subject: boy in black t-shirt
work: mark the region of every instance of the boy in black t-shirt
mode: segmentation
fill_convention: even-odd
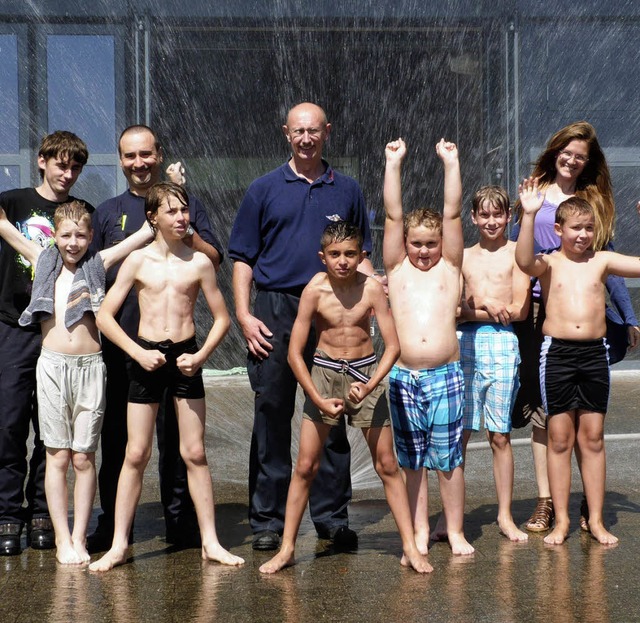
[[[23,525],[27,522],[27,543],[38,549],[51,549],[56,545],[44,493],[44,448],[39,435],[35,397],[35,369],[41,346],[40,328],[20,328],[17,320],[30,301],[32,267],[7,244],[1,244],[0,249],[0,395],[2,399],[0,403],[0,555],[16,555],[20,553],[20,536]],[[0,194],[0,203],[10,221],[26,235],[44,246],[51,244],[53,215],[57,206],[71,199],[69,193],[89,158],[86,144],[75,135],[66,131],[58,131],[43,138],[38,154],[38,164],[42,180],[38,187],[13,190]],[[35,435],[27,488],[27,510],[22,509],[25,480],[27,476],[27,459],[25,452],[30,419],[34,424]],[[93,211],[93,207],[85,203],[88,211]]]

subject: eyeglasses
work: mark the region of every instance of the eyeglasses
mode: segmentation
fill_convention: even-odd
[[[576,163],[582,164],[586,164],[589,159],[585,156],[580,154],[576,154],[568,150],[561,150],[558,155],[567,161],[573,158]]]
[[[296,128],[288,131],[293,137],[302,137],[306,132],[311,138],[316,138],[320,136],[324,132],[324,128]]]

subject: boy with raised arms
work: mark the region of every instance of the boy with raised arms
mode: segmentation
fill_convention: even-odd
[[[389,297],[400,343],[400,355],[390,374],[390,403],[399,463],[404,470],[417,547],[424,554],[428,552],[429,534],[426,469],[437,470],[449,542],[454,555],[470,555],[475,551],[465,538],[463,527],[465,493],[462,448],[462,423],[463,381],[456,330],[456,316],[461,294],[461,270],[464,248],[461,215],[462,190],[457,146],[442,139],[435,147],[444,167],[444,210],[442,215],[427,209],[417,209],[403,217],[401,185],[401,166],[406,153],[406,146],[402,138],[387,144],[385,154],[384,202],[386,213],[383,247],[383,261],[388,280]]]
[[[505,229],[511,217],[509,196],[499,186],[486,186],[479,189],[473,196],[471,217],[479,232],[479,243],[464,250],[462,269],[464,288],[459,329],[460,352],[465,384],[463,448],[465,452],[472,432],[480,430],[482,418],[493,455],[493,469],[498,501],[498,525],[502,533],[512,541],[526,541],[528,536],[515,525],[511,512],[514,472],[513,456],[510,439],[512,409],[518,389],[519,345],[511,323],[526,318],[529,305],[529,277],[519,269],[515,261],[515,243],[505,239]]]
[[[178,422],[181,454],[186,464],[189,488],[195,507],[202,540],[201,558],[239,566],[244,560],[223,549],[216,534],[212,482],[204,447],[205,407],[202,365],[227,333],[231,321],[217,284],[214,267],[205,254],[188,247],[183,241],[189,226],[189,199],[184,189],[172,183],[159,183],[150,188],[144,200],[147,218],[156,233],[155,241],[144,249],[132,253],[121,266],[115,283],[108,292],[97,318],[99,329],[133,359],[129,392],[127,450],[117,488],[114,537],[111,549],[99,560],[89,566],[91,571],[106,571],[125,562],[130,529],[141,492],[144,471],[151,454],[156,414],[166,388],[174,398]],[[130,338],[116,321],[115,315],[134,285],[137,291],[140,310],[139,332],[137,342]],[[214,317],[214,323],[202,347],[196,344],[193,315],[197,296],[201,290]]]
[[[594,210],[585,200],[575,197],[563,201],[557,208],[554,229],[560,240],[560,250],[547,255],[534,253],[534,220],[544,201],[544,193],[538,192],[538,179],[528,178],[519,187],[523,215],[516,250],[516,260],[523,271],[540,280],[546,316],[543,326],[544,340],[541,348],[540,383],[547,419],[548,441],[547,454],[549,481],[555,513],[555,527],[543,540],[550,545],[561,545],[569,535],[570,521],[568,511],[571,480],[571,455],[575,444],[581,450],[576,455],[579,462],[589,511],[588,528],[595,539],[605,545],[614,545],[619,539],[605,529],[603,514],[606,473],[604,438],[604,419],[608,404],[610,381],[606,337],[604,282],[609,274],[631,277],[640,277],[640,259],[606,251],[594,251],[592,247],[595,228]]]
[[[19,325],[24,326],[40,323],[42,335],[42,349],[36,368],[39,427],[46,450],[45,492],[55,534],[56,558],[61,564],[80,564],[90,561],[86,546],[86,534],[96,490],[95,456],[104,414],[106,376],[94,314],[104,296],[106,270],[153,237],[147,224],[121,245],[89,257],[85,256],[92,238],[91,216],[82,202],[74,200],[58,207],[54,213],[55,245],[46,248],[22,235],[14,225],[7,220],[4,210],[0,207],[0,236],[35,268],[35,276],[30,303],[19,318]],[[71,462],[75,473],[73,533],[69,531],[68,510],[67,471]]]
[[[385,388],[382,382],[399,354],[399,344],[383,287],[375,280],[357,271],[358,265],[364,257],[362,233],[356,226],[343,220],[327,225],[321,240],[320,260],[326,265],[327,272],[317,273],[303,291],[298,312],[290,338],[288,361],[296,377],[306,394],[298,457],[288,492],[282,545],[278,554],[259,568],[262,573],[274,573],[295,563],[295,543],[311,486],[319,467],[325,441],[331,430],[344,415],[351,425],[361,429],[369,447],[375,468],[383,483],[387,499],[401,536],[404,554],[400,563],[422,573],[433,569],[416,548],[406,490],[394,455]],[[384,353],[377,366],[370,334],[370,317],[373,309],[385,346]],[[304,359],[304,351],[314,321],[318,338],[313,367],[310,373]]]

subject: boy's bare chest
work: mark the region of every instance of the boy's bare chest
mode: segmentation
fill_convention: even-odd
[[[603,293],[604,286],[602,269],[597,262],[573,262],[565,260],[553,263],[546,280],[549,293],[555,296],[569,297],[573,300],[584,298],[589,299],[595,295]],[[546,279],[543,278],[543,286]]]
[[[139,285],[150,291],[157,292],[181,292],[186,293],[190,291],[197,282],[197,272],[193,266],[188,262],[183,262],[177,261],[171,262],[147,261],[138,272],[137,278]]]
[[[353,327],[361,324],[364,320],[368,320],[370,312],[371,304],[362,298],[362,293],[356,295],[344,297],[329,296],[322,297],[318,303],[318,308],[317,313],[323,323],[329,326]]]
[[[53,318],[42,323],[43,343],[49,349],[70,354],[97,352],[100,348],[94,317],[92,313],[85,313],[74,325],[67,327],[65,323],[70,294],[75,276],[75,274],[63,268],[55,283],[54,302],[54,314]]]
[[[434,267],[427,271],[422,271],[408,264],[403,265],[389,280],[389,288],[402,297],[409,295],[414,296],[423,296],[449,293],[456,298],[459,292],[459,271],[446,265],[445,261],[441,260]]]
[[[494,286],[511,285],[514,262],[513,254],[506,250],[492,253],[483,252],[468,254],[465,252],[463,267],[462,271],[465,282],[475,284],[480,287],[490,288]]]
[[[74,277],[74,274],[65,269],[63,269],[56,280],[55,285],[54,304],[55,314],[57,318],[64,318]]]

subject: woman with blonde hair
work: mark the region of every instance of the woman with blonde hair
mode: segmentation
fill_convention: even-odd
[[[535,253],[555,251],[560,242],[554,231],[555,213],[559,204],[570,197],[575,196],[585,199],[593,208],[595,217],[594,250],[610,249],[614,231],[615,210],[609,168],[592,125],[583,120],[566,126],[553,135],[535,164],[532,176],[538,178],[540,191],[545,193],[544,203],[535,220]],[[532,302],[527,320],[514,325],[519,339],[521,354],[520,380],[521,384],[512,415],[514,428],[521,428],[532,420],[532,448],[538,493],[537,506],[524,528],[534,533],[549,530],[554,518],[554,514],[548,480],[546,452],[547,444],[546,415],[542,406],[539,379],[539,360],[544,315],[539,284],[534,282],[532,286]],[[639,343],[640,330],[623,277],[611,276],[605,282],[614,311],[610,308],[607,315],[626,327],[628,347],[633,348]],[[581,504],[581,529],[589,531],[586,499]],[[510,235],[513,240],[517,239],[520,225],[516,225]],[[621,353],[609,359],[619,360],[624,356],[624,348]]]

